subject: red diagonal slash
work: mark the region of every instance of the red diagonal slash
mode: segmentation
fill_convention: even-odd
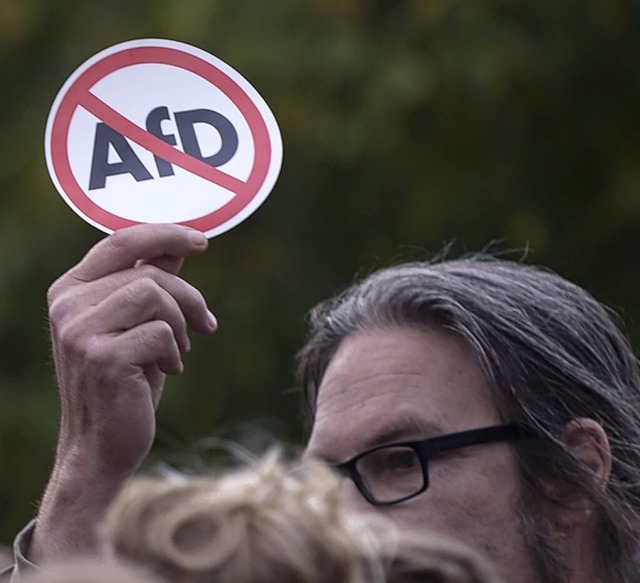
[[[270,171],[272,148],[271,137],[263,114],[242,86],[217,66],[183,50],[164,46],[140,46],[125,49],[105,56],[81,71],[62,94],[51,123],[49,142],[51,164],[61,192],[79,214],[97,226],[109,232],[135,224],[137,221],[111,213],[97,204],[79,184],[70,162],[69,133],[72,120],[79,106],[89,112],[125,137],[161,158],[202,178],[211,184],[223,188],[233,194],[229,201],[207,214],[180,223],[205,232],[210,232],[232,220],[255,200],[255,196],[266,196],[261,190]],[[173,147],[123,116],[91,92],[95,84],[114,72],[132,65],[153,63],[178,68],[196,75],[221,91],[237,107],[249,126],[254,153],[254,160],[246,181],[229,175]]]
[[[155,155],[200,177],[235,193],[239,193],[246,185],[246,183],[213,167],[199,159],[189,155],[173,147],[161,139],[138,126],[112,108],[89,91],[79,97],[79,104],[89,112],[123,136],[138,144]]]

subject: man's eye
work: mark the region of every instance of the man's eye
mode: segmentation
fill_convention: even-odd
[[[367,460],[370,470],[380,474],[395,474],[399,475],[405,473],[412,472],[420,468],[420,464],[416,454],[411,448],[401,447],[396,448],[388,448],[380,450],[371,455],[371,459]]]

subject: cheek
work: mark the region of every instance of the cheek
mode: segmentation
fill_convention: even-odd
[[[496,554],[496,547],[506,544],[515,537],[519,538],[516,507],[520,490],[514,466],[510,462],[488,463],[482,465],[466,464],[463,460],[458,468],[432,468],[429,491],[405,503],[386,508],[383,512],[399,523],[418,530],[426,529],[461,540],[473,547],[491,555]]]

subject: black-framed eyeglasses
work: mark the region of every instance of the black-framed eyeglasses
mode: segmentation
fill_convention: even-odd
[[[367,501],[376,506],[391,505],[410,499],[427,490],[429,486],[428,459],[440,453],[477,445],[507,441],[516,441],[528,435],[521,427],[514,423],[469,430],[420,440],[406,441],[376,446],[362,452],[345,462],[332,465],[338,472],[350,478]]]

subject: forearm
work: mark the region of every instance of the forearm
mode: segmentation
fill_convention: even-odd
[[[97,551],[99,545],[97,529],[106,509],[129,477],[129,473],[108,475],[98,472],[87,455],[81,452],[64,457],[55,467],[40,505],[35,529],[28,558],[37,565],[64,560],[74,556],[91,554]]]
[[[80,263],[56,281],[47,293],[54,360],[60,393],[61,417],[58,446],[54,469],[40,506],[29,555],[34,563],[41,564],[95,551],[98,545],[97,528],[105,511],[122,486],[137,469],[151,447],[155,434],[155,409],[161,397],[166,374],[181,374],[183,353],[189,349],[188,332],[212,333],[217,325],[201,293],[178,276],[184,258],[206,250],[207,240],[202,233],[175,225],[139,225],[120,231],[98,243]]]

